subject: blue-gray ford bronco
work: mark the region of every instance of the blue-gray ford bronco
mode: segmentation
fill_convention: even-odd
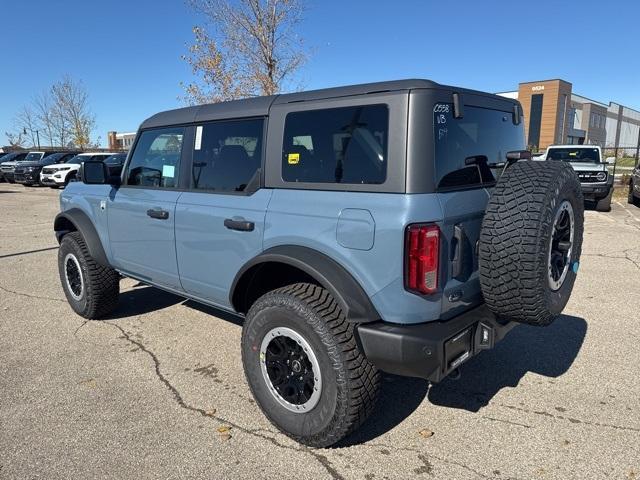
[[[516,324],[548,325],[566,306],[577,274],[583,233],[583,197],[577,176],[567,162],[534,162],[525,147],[521,107],[515,100],[423,80],[402,80],[240,100],[185,108],[159,113],[142,122],[120,177],[112,177],[103,162],[85,161],[77,182],[70,183],[60,196],[61,211],[55,220],[60,280],[73,311],[88,319],[116,315],[120,280],[123,276],[244,317],[240,350],[248,385],[264,413],[278,429],[303,444],[322,448],[336,443],[360,426],[372,411],[380,386],[380,371],[438,382],[482,350],[491,348]]]

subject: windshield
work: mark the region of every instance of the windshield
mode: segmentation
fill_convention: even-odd
[[[434,123],[435,167],[437,188],[466,188],[495,182],[494,172],[487,165],[505,163],[507,152],[525,149],[523,125],[513,123],[513,113],[465,105],[463,118],[454,118],[452,104],[440,103],[434,105],[433,115]],[[464,160],[470,157],[484,157],[483,161],[477,161],[476,164],[467,165]]]
[[[46,162],[49,163],[56,163],[65,155],[67,154],[63,153],[54,153],[56,154],[52,154],[45,158]]]
[[[30,152],[24,159],[24,161],[38,161],[42,158],[43,154],[42,152]]]
[[[15,153],[10,153],[0,158],[0,162],[6,162],[13,161],[21,154]]]
[[[75,164],[81,164],[83,160],[83,157],[80,155],[76,155],[65,161],[64,163]]]
[[[600,163],[601,161],[599,151],[597,148],[574,148],[565,147],[561,148],[549,148],[547,155],[547,160],[558,160],[571,162],[592,163]]]

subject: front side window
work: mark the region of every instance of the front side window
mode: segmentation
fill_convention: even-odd
[[[388,133],[389,113],[386,105],[368,105],[350,107],[316,110],[289,113],[286,117],[283,143],[282,178],[287,182],[362,184],[382,184],[386,181],[387,167]]]
[[[185,127],[172,127],[143,131],[140,136],[127,169],[126,184],[133,186],[143,186],[155,188],[175,188],[178,184],[179,166]]]
[[[219,121],[196,126],[196,130],[191,179],[191,188],[219,192],[243,192],[261,167],[263,127],[263,119],[251,119],[249,120]]]
[[[492,184],[495,180],[493,173],[488,164],[505,163],[507,152],[524,149],[524,136],[522,124],[513,124],[513,113],[465,105],[463,118],[454,118],[452,104],[440,103],[433,106],[436,186],[441,189],[464,188]],[[471,164],[466,160],[475,157],[475,161]]]

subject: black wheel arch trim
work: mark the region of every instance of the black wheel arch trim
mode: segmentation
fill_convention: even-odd
[[[238,285],[245,274],[250,275],[252,268],[265,263],[282,263],[299,269],[314,279],[331,293],[340,306],[348,321],[356,323],[366,323],[380,320],[380,316],[365,291],[357,281],[344,267],[328,256],[311,248],[293,245],[284,245],[269,248],[243,265],[236,275],[230,289],[229,299],[235,310],[240,311],[237,307],[240,301],[236,291]]]
[[[82,235],[92,258],[99,264],[103,266],[110,266],[100,238],[94,225],[87,214],[78,208],[73,208],[56,215],[54,222],[54,231],[59,244],[65,235],[72,231],[68,226],[67,222],[71,223],[75,229]]]

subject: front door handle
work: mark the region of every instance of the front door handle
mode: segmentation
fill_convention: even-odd
[[[146,212],[149,217],[156,219],[167,220],[169,217],[169,212],[161,209],[150,209]]]
[[[244,219],[236,219],[228,218],[224,220],[224,226],[229,229],[233,230],[242,231],[253,231],[255,227],[254,222],[248,221]]]

